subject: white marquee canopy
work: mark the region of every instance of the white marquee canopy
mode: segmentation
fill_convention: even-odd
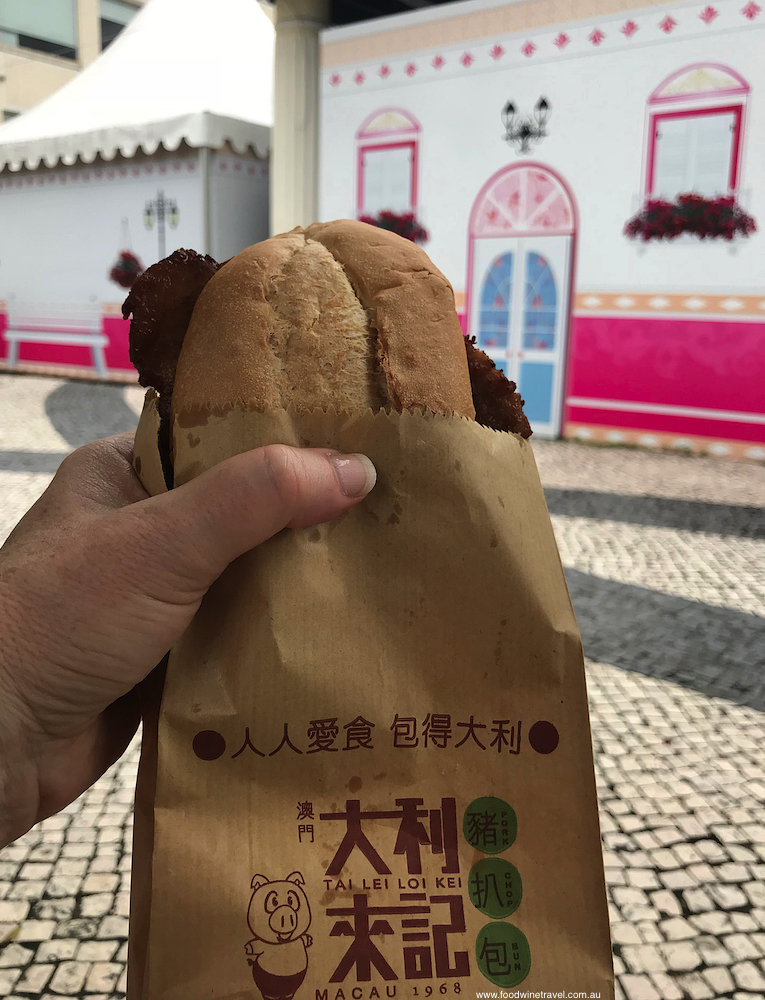
[[[119,153],[131,157],[139,148],[150,155],[161,145],[172,151],[184,140],[192,147],[220,148],[227,140],[238,153],[252,147],[261,157],[268,154],[273,111],[274,26],[257,0],[151,0],[97,59],[61,89],[34,108],[0,126],[0,169],[36,168],[40,164],[91,162],[98,154],[109,160]]]

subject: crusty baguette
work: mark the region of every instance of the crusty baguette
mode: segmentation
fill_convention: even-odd
[[[303,410],[317,407],[348,411],[389,409],[420,409],[475,418],[464,342],[455,311],[452,287],[419,247],[395,235],[358,222],[345,220],[286,233],[249,248],[225,264],[208,282],[197,301],[179,358],[172,398],[172,414],[186,424],[210,411],[222,412],[238,405],[264,410],[291,405]]]
[[[359,222],[341,220],[308,226],[305,236],[323,244],[341,265],[360,301],[368,311],[391,402],[396,410],[422,408],[441,414],[456,413],[473,419],[475,414],[465,356],[464,339],[455,308],[452,286],[419,246],[390,232]]]

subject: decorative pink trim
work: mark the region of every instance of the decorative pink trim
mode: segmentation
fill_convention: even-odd
[[[357,215],[364,214],[364,178],[363,161],[365,152],[372,150],[403,148],[410,147],[412,151],[412,164],[410,184],[410,209],[416,213],[418,201],[418,140],[383,143],[369,143],[365,145],[359,145],[357,149],[357,190],[356,209]]]
[[[744,78],[737,72],[727,65],[707,62],[699,62],[687,65],[667,76],[651,93],[648,100],[648,104],[665,103],[680,101],[705,99],[736,94],[746,94],[750,93],[750,87]],[[717,91],[706,91],[690,92],[686,94],[661,97],[661,91],[673,81],[693,70],[702,68],[715,69],[723,72],[739,81],[740,86]]]
[[[709,5],[697,16],[707,25],[711,24],[719,15],[719,11],[710,5]]]
[[[738,177],[742,136],[742,122],[744,103],[732,105],[715,106],[671,112],[651,113],[649,117],[649,142],[647,163],[645,197],[652,196],[655,172],[656,137],[659,124],[663,120],[671,118],[686,118],[734,112],[736,124],[729,175],[729,191],[735,193],[738,188]]]
[[[632,20],[628,20],[620,29],[620,32],[628,39],[632,37],[639,29],[638,25]]]
[[[567,34],[560,32],[556,37],[552,43],[561,51],[570,42],[570,38]]]
[[[668,15],[659,23],[659,28],[666,34],[670,34],[674,29],[678,23],[675,19]]]
[[[567,232],[551,231],[546,235],[566,235],[571,237],[571,250],[568,280],[568,297],[567,314],[565,320],[565,354],[561,362],[563,366],[561,420],[561,425],[565,415],[571,353],[570,349],[572,320],[574,299],[574,282],[577,253],[579,218],[578,207],[571,188],[564,178],[555,170],[537,161],[527,161],[500,168],[485,182],[474,201],[469,217],[468,232],[467,275],[463,315],[463,331],[467,337],[472,333],[470,326],[472,313],[473,283],[473,271],[476,237],[474,233],[477,214],[484,196],[501,177],[513,171],[531,168],[548,174],[556,180],[567,196],[572,218],[572,228]],[[513,233],[513,236],[539,235],[539,233]]]
[[[355,134],[356,139],[377,137],[383,135],[394,135],[421,132],[422,126],[415,116],[403,108],[395,106],[391,106],[378,109],[365,118]],[[368,126],[376,119],[386,113],[395,113],[401,115],[411,123],[410,127],[403,127],[383,130],[367,133]]]
[[[702,417],[682,416],[683,417],[643,413],[633,413],[617,410],[594,409],[576,406],[566,406],[567,412],[564,423],[603,425],[614,428],[625,429],[635,428],[645,432],[655,431],[680,436],[690,435],[741,441],[751,443],[765,443],[762,424],[749,424],[736,421],[711,420]]]
[[[669,433],[640,427],[627,428],[585,422],[573,421],[565,423],[562,433],[564,437],[582,440],[589,443],[627,446],[628,445],[654,449],[670,449],[679,453],[709,455],[721,460],[732,460],[762,463],[765,458],[765,449],[755,441],[739,441],[719,436]]]

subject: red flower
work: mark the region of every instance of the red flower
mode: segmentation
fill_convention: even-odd
[[[383,210],[377,216],[361,215],[359,221],[393,232],[406,239],[420,243],[426,242],[429,238],[429,234],[417,221],[413,213],[399,213]]]
[[[390,67],[387,64],[383,64],[380,69],[379,72],[380,77],[384,79],[390,75],[391,71]]]
[[[440,55],[436,55],[432,61],[432,66],[437,70],[441,68],[445,63],[445,59]]]
[[[752,20],[761,12],[761,8],[754,2],[748,2],[741,12],[747,19]]]
[[[605,33],[598,28],[595,28],[588,37],[589,41],[594,45],[598,45],[606,38]]]
[[[416,66],[413,62],[409,62],[405,68],[405,73],[411,77],[416,74],[417,70]]]
[[[677,26],[677,22],[670,16],[668,15],[660,22],[659,27],[664,33],[669,34]]]
[[[622,27],[620,30],[625,36],[625,37],[630,38],[633,34],[639,30],[637,25],[633,20],[628,20]]]
[[[564,33],[559,33],[554,40],[553,44],[561,50],[570,42],[569,36]]]
[[[505,52],[504,48],[501,45],[497,44],[492,47],[489,53],[492,58],[497,60],[503,56]]]
[[[359,71],[354,75],[354,81],[357,85],[361,85],[365,80],[365,76],[363,72]]]
[[[532,41],[528,41],[521,47],[521,51],[526,57],[530,57],[536,50],[536,46]]]
[[[117,261],[109,273],[109,278],[116,283],[125,288],[130,288],[138,277],[144,270],[143,266],[138,257],[130,251],[122,251],[119,255]]]
[[[460,59],[462,65],[467,68],[471,65],[475,58],[469,52],[465,52]]]
[[[708,25],[717,17],[719,12],[713,6],[707,6],[699,15],[699,17],[704,23]]]
[[[741,209],[732,196],[709,199],[697,194],[690,193],[678,196],[674,203],[656,199],[648,200],[643,209],[625,225],[624,234],[630,238],[639,238],[644,242],[651,240],[666,239],[670,240],[685,232],[695,235],[701,239],[722,238],[731,241],[737,233],[745,237],[756,231],[756,221]]]

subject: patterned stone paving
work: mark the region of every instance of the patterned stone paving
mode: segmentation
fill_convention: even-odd
[[[588,657],[588,679],[619,998],[626,1000],[765,1000],[765,583],[765,466],[556,442],[536,442],[535,450]],[[138,758],[137,740],[108,774],[74,804],[0,852],[0,997],[120,1000],[124,997],[133,790]],[[140,390],[3,374],[0,378],[0,407],[5,416],[0,431],[0,540],[43,490],[65,454],[85,441],[134,426],[143,396]]]

